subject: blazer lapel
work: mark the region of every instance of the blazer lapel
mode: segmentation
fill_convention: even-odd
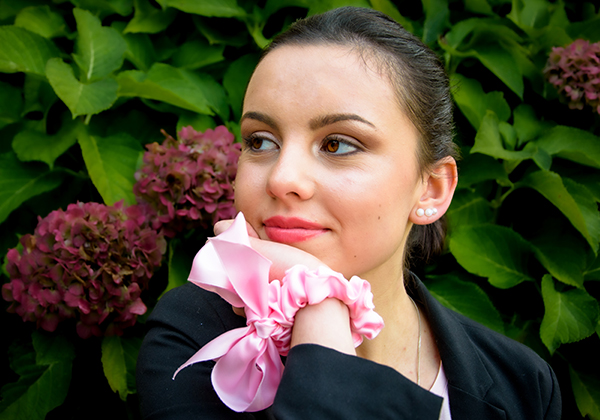
[[[470,420],[474,419],[501,420],[507,418],[503,410],[492,405],[485,400],[486,394],[494,386],[494,382],[468,335],[459,321],[456,314],[443,306],[429,293],[421,281],[413,274],[415,288],[413,297],[421,303],[430,321],[448,381],[448,389],[450,400],[450,409],[453,420]]]

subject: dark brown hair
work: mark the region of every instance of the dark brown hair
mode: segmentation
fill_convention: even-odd
[[[277,48],[287,45],[339,45],[352,47],[364,58],[379,65],[389,78],[396,92],[400,109],[404,111],[420,135],[417,156],[422,174],[432,170],[440,159],[450,156],[457,157],[457,149],[453,141],[453,128],[452,105],[448,78],[439,57],[412,34],[386,15],[371,9],[352,7],[342,7],[295,22],[288,30],[277,36],[263,52],[261,59]],[[445,218],[441,218],[433,224],[412,226],[405,252],[405,261],[418,258],[426,261],[443,250],[446,228]]]

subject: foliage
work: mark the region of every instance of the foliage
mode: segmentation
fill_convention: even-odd
[[[160,130],[175,134],[188,125],[201,132],[224,125],[238,138],[242,95],[260,51],[270,39],[297,18],[347,4],[381,9],[423,39],[442,57],[451,76],[456,107],[457,140],[463,150],[458,189],[449,212],[448,251],[433,264],[415,266],[440,302],[532,347],[553,365],[561,384],[566,418],[600,419],[599,348],[600,244],[600,115],[590,107],[571,109],[556,89],[557,78],[544,78],[562,47],[600,42],[600,11],[591,3],[557,0],[430,0],[393,3],[389,0],[270,0],[255,2],[248,0],[197,1],[193,0],[0,0],[0,171],[0,244],[5,255],[22,240],[25,246],[6,260],[1,282],[10,284],[11,258],[24,251],[40,219],[73,203],[136,204],[136,170],[141,180],[144,148],[159,150]],[[139,417],[135,392],[135,358],[143,335],[145,314],[121,335],[81,339],[63,322],[50,334],[6,311],[10,304],[2,300],[3,350],[0,419],[89,417],[89,406],[96,406],[96,416]],[[150,310],[163,292],[184,282],[195,251],[209,233],[202,226],[173,232],[163,264],[139,296]],[[224,190],[210,200],[228,200],[227,181],[215,181]],[[101,380],[102,387],[91,399],[87,391]],[[208,187],[197,196],[206,201]],[[570,74],[558,76],[568,85]]]

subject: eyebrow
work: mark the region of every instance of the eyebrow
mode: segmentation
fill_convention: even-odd
[[[357,121],[363,123],[372,127],[373,128],[377,128],[374,124],[358,115],[354,114],[333,114],[329,115],[325,115],[314,119],[310,121],[310,128],[313,130],[320,128],[342,121]]]
[[[257,112],[247,112],[241,116],[240,122],[241,122],[246,119],[251,119],[256,120],[262,122],[266,124],[272,128],[277,129],[278,127],[276,122],[272,118],[265,114]]]
[[[357,121],[373,127],[371,128],[377,128],[374,124],[356,114],[330,114],[312,119],[309,123],[309,127],[314,130],[342,121]],[[246,119],[253,119],[264,123],[277,130],[277,123],[272,118],[265,114],[251,111],[244,114],[241,118],[240,122]]]

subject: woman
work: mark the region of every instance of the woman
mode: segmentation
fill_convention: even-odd
[[[440,219],[449,207],[457,180],[448,79],[434,53],[385,15],[368,9],[342,8],[298,22],[268,46],[248,85],[240,128],[244,141],[236,182],[235,206],[246,218],[253,248],[272,261],[271,278],[281,278],[287,269],[299,263],[312,268],[325,265],[349,278],[356,275],[370,282],[376,311],[386,322],[379,336],[354,348],[346,305],[334,297],[298,310],[293,325],[290,350],[273,406],[256,413],[235,413],[221,402],[209,382],[213,362],[197,363],[181,371],[174,382],[171,374],[202,346],[225,332],[245,325],[245,319],[235,314],[230,305],[218,296],[188,283],[164,296],[150,318],[151,329],[144,342],[138,362],[138,386],[144,417],[157,418],[406,419],[560,419],[560,392],[552,369],[528,348],[442,307],[404,266],[410,249],[433,255],[444,242]],[[219,235],[231,222],[221,222],[214,228]]]

